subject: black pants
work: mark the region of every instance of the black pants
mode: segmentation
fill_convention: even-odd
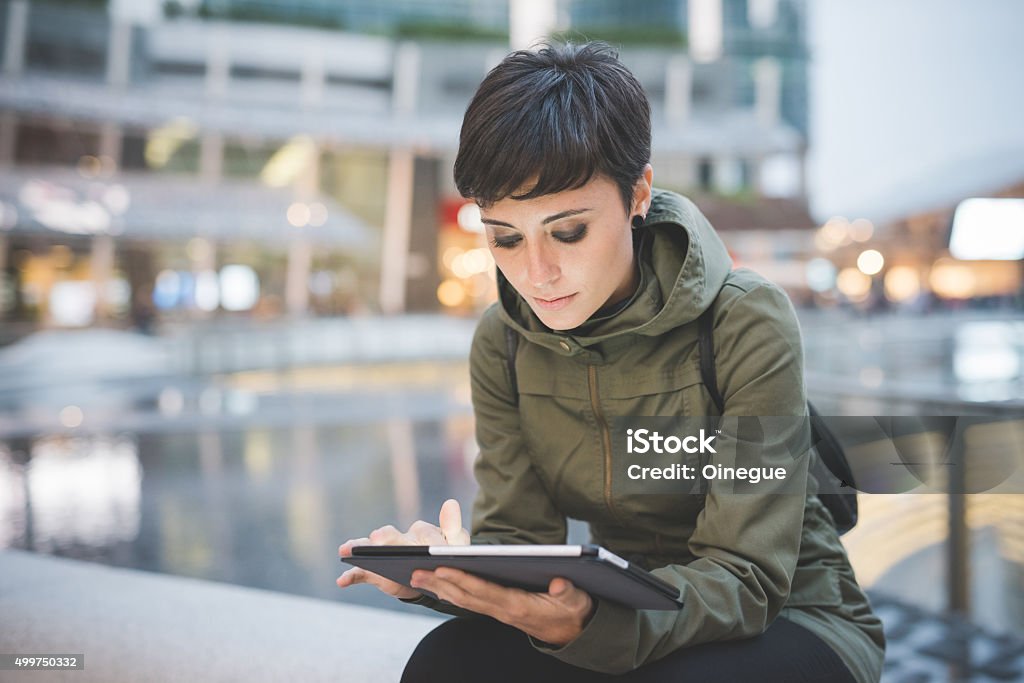
[[[630,683],[681,682],[708,683],[739,683],[764,681],[792,683],[857,683],[834,651],[813,633],[785,619],[777,618],[763,634],[749,639],[707,643],[681,649],[634,671],[618,676],[603,674],[572,666],[534,649],[523,632],[489,618],[453,618],[438,626],[421,641],[406,666],[401,683],[511,682],[534,683],[586,683],[611,680]]]

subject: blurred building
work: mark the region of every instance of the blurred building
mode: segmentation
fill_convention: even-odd
[[[476,310],[493,296],[493,264],[450,177],[463,110],[481,78],[524,34],[598,38],[620,45],[623,60],[639,77],[653,102],[656,184],[701,196],[740,263],[764,258],[758,245],[782,228],[794,237],[783,259],[806,261],[811,226],[805,210],[806,56],[802,0],[579,1],[459,0],[412,2],[205,0],[10,0],[0,10],[4,78],[0,82],[0,266],[5,275],[0,304],[4,321],[54,325],[189,320],[217,315],[336,315],[362,310]],[[754,206],[745,225],[729,225],[735,211],[710,208]],[[759,219],[768,214],[787,217],[783,224]],[[746,228],[742,239],[728,237],[732,227]]]

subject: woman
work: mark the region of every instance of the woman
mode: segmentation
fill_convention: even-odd
[[[605,44],[586,44],[512,53],[486,76],[466,112],[454,174],[459,191],[479,204],[498,274],[500,301],[483,314],[473,341],[469,365],[480,455],[474,468],[480,487],[473,509],[471,533],[463,529],[457,501],[445,502],[437,526],[419,520],[405,534],[390,526],[345,543],[338,552],[345,558],[357,544],[565,543],[567,516],[589,522],[592,541],[653,571],[679,589],[685,605],[679,612],[635,610],[597,599],[562,579],[553,579],[546,594],[505,588],[450,568],[415,572],[412,585],[441,597],[442,602],[361,569],[350,569],[337,579],[340,587],[366,582],[400,599],[460,616],[441,625],[422,641],[407,665],[403,680],[523,680],[592,681],[614,674],[628,681],[878,681],[885,649],[882,628],[860,588],[807,468],[799,469],[801,495],[725,495],[712,486],[706,495],[626,495],[611,485],[617,457],[611,442],[611,420],[629,416],[715,415],[716,409],[699,369],[696,319],[712,308],[718,382],[727,415],[806,415],[800,332],[791,306],[783,291],[750,271],[733,270],[726,249],[704,217],[687,198],[652,188],[649,104],[638,82]]]

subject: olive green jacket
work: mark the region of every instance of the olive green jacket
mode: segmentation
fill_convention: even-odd
[[[588,521],[593,542],[641,565],[678,588],[685,605],[678,611],[637,610],[600,600],[594,615],[577,639],[558,649],[534,640],[535,647],[573,665],[608,673],[626,672],[691,644],[756,636],[780,615],[814,632],[838,653],[858,681],[878,681],[885,649],[882,627],[859,586],[827,512],[815,494],[818,485],[803,466],[797,473],[808,480],[807,495],[718,494],[714,485],[707,495],[618,495],[612,488],[612,469],[624,466],[612,450],[609,423],[615,417],[717,414],[710,395],[700,381],[696,317],[714,303],[716,367],[726,415],[806,415],[800,330],[788,297],[777,287],[749,270],[734,270],[726,249],[706,219],[687,198],[657,189],[637,246],[641,278],[637,292],[623,309],[568,332],[554,332],[544,326],[499,273],[500,301],[483,314],[473,341],[470,360],[472,395],[480,454],[474,468],[480,488],[472,510],[472,543],[562,544],[566,541],[566,517]],[[521,334],[515,361],[519,398],[514,397],[507,366],[506,325]],[[425,596],[412,601],[451,614],[464,614],[461,609]]]

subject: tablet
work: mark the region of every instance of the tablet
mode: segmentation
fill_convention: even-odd
[[[546,593],[551,579],[561,576],[596,597],[637,609],[678,610],[683,606],[678,589],[643,569],[596,545],[545,545],[373,546],[354,546],[351,556],[341,560],[408,586],[414,570],[453,567],[502,585]],[[419,591],[436,598],[426,590]]]

